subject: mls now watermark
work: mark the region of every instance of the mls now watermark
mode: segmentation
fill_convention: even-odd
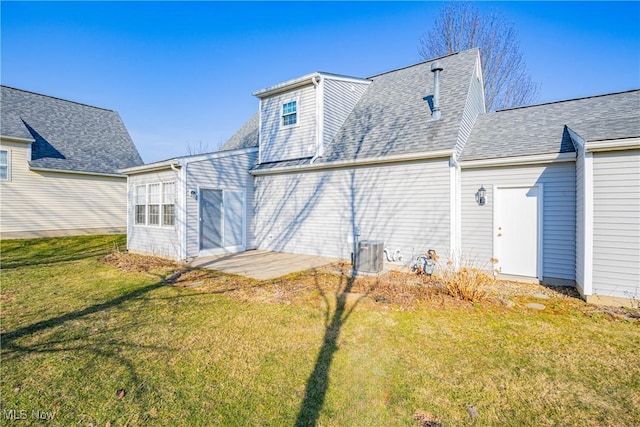
[[[3,418],[6,420],[18,421],[25,420],[41,420],[45,421],[52,420],[55,415],[55,411],[33,410],[27,410],[11,409],[9,410],[3,410]]]

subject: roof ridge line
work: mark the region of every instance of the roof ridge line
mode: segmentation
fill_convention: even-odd
[[[420,65],[439,60],[466,52],[472,50],[479,48],[475,47],[473,48],[467,49],[447,54],[437,57],[426,60],[421,61],[413,64],[401,67],[384,72],[373,75],[366,78],[367,79],[371,79],[387,74],[394,72],[403,70],[414,67]]]
[[[22,92],[44,97],[53,99],[61,101],[75,104],[83,106],[101,110],[115,113],[116,111],[111,109],[95,106],[80,102],[62,98],[41,93],[23,89],[17,88],[2,84],[0,87],[4,87],[10,89]]]
[[[556,104],[575,101],[595,98],[613,95],[616,95],[640,91],[640,89],[631,89],[615,92],[605,93],[587,96],[580,97],[561,100],[545,102],[541,103],[521,106],[502,109],[494,111],[495,113],[535,107],[547,105]]]

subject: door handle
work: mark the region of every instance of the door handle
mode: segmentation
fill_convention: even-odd
[[[502,227],[498,227],[498,231],[497,236],[500,237],[502,236]]]

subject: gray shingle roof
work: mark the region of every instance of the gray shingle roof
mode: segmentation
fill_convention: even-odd
[[[461,157],[462,160],[475,160],[516,156],[570,152],[575,150],[565,126],[571,129],[586,141],[640,136],[640,90],[624,92],[550,103],[499,111],[478,116]]]
[[[333,140],[326,148],[323,157],[317,160],[316,164],[345,160],[350,160],[449,149],[453,149],[457,137],[469,86],[478,54],[477,48],[437,59],[443,67],[440,90],[442,118],[435,121],[431,120],[431,110],[427,98],[433,94],[433,74],[430,69],[433,60],[371,77],[372,82]],[[220,150],[226,150],[258,146],[258,117],[256,113]],[[272,164],[260,165],[255,169],[269,169],[291,166],[291,162],[280,162]],[[307,163],[310,159],[294,161],[295,165]]]
[[[438,120],[431,120],[431,110],[426,98],[433,94],[433,84],[434,78],[430,68],[433,60],[369,78],[373,81],[332,141],[325,150],[324,156],[317,163],[359,159],[439,150],[454,149],[468,92],[478,53],[476,48],[437,59],[444,68],[441,74],[440,94],[442,118]]]
[[[259,113],[256,112],[222,147],[217,151],[225,151],[241,149],[258,147],[259,135]]]
[[[33,139],[31,167],[79,172],[117,174],[119,169],[143,164],[143,162],[120,117],[117,112],[0,85],[0,135],[10,137]]]

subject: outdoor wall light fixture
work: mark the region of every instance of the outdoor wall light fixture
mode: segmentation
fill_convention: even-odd
[[[479,206],[484,206],[486,202],[486,189],[481,185],[476,194],[476,200]]]
[[[193,199],[197,199],[197,191],[195,190],[190,190],[189,194]]]

